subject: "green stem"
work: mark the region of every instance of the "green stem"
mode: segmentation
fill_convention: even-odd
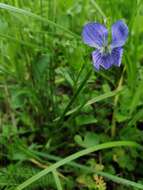
[[[114,99],[114,108],[112,118],[111,133],[111,137],[114,138],[116,134],[116,115],[118,102],[119,98],[119,94],[117,94]],[[116,90],[118,91],[122,86],[123,82],[123,77],[125,70],[125,66],[124,69],[120,79]]]
[[[95,0],[91,0],[91,4],[92,2],[93,6],[95,6],[95,7],[103,18],[105,25],[107,21],[107,18],[105,14]]]
[[[112,141],[114,142],[109,142],[98,145],[93,146],[88,148],[75,153],[63,159],[48,167],[32,177],[27,180],[21,184],[15,189],[17,190],[21,190],[25,188],[34,182],[38,180],[42,177],[53,171],[58,168],[78,158],[93,152],[98,151],[104,149],[112,148],[114,147],[127,146],[131,147],[142,148],[140,145],[134,142],[128,141]]]

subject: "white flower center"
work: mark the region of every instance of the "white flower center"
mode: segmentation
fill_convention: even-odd
[[[110,45],[105,45],[107,46],[103,46],[100,50],[100,53],[104,55],[111,54],[111,49]]]

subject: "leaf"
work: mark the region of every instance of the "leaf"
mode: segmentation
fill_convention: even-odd
[[[33,121],[31,116],[30,118],[30,115],[28,113],[24,112],[23,113],[19,115],[21,116],[20,119],[24,125],[25,125],[34,129],[34,121]]]
[[[44,55],[42,55],[37,62],[36,60],[35,60],[32,65],[33,67],[34,78],[39,81],[41,80],[48,69],[49,63],[50,65],[49,61],[50,63],[50,58],[48,54]]]
[[[96,118],[92,115],[79,115],[81,116],[77,116],[76,119],[76,125],[79,126],[91,124],[97,123],[97,119],[94,119]]]
[[[0,31],[1,33],[5,33],[7,31],[8,27],[8,23],[2,20],[0,20]]]
[[[69,72],[68,68],[66,68],[60,67],[62,68],[58,68],[56,71],[56,73],[62,75],[63,79],[64,77],[65,79],[70,85],[71,86],[73,87],[74,86],[74,82]]]
[[[119,122],[123,122],[130,118],[129,116],[121,114],[122,113],[117,113],[116,116],[116,120]]]
[[[130,107],[130,114],[132,114],[135,110],[136,108],[140,103],[143,93],[142,88],[143,90],[143,81],[141,81],[137,87],[135,92],[134,92]]]
[[[133,171],[135,168],[135,160],[132,158],[131,158],[130,154],[127,154],[124,149],[119,148],[113,156],[113,160],[118,163],[120,167],[128,170],[129,171]]]
[[[139,121],[143,121],[143,109],[140,110],[132,116],[132,118],[130,122],[129,123],[130,126],[134,125]]]
[[[99,144],[99,136],[96,134],[91,132],[87,132],[84,137],[82,141],[82,137],[80,135],[76,135],[74,138],[75,142],[82,147],[87,148],[93,146],[97,144]]]

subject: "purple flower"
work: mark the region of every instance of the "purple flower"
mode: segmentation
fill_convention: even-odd
[[[82,34],[83,40],[85,44],[87,44],[92,47],[96,48],[96,50],[92,52],[92,54],[93,64],[96,70],[99,70],[101,65],[104,69],[108,69],[113,65],[117,66],[119,67],[121,65],[121,61],[123,52],[123,45],[125,44],[128,34],[128,28],[126,24],[121,20],[118,20],[117,22],[112,25],[111,30],[112,38],[111,43],[108,43],[108,31],[104,25],[97,23],[89,23],[84,26]]]

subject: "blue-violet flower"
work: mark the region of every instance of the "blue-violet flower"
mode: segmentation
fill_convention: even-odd
[[[108,31],[105,26],[99,23],[89,23],[84,26],[82,34],[83,39],[84,43],[92,47],[96,48],[96,50],[92,52],[92,56],[93,64],[96,70],[99,70],[100,68],[101,67],[105,69],[109,69],[112,65],[118,66],[118,68],[121,64],[121,62],[123,51],[123,46],[125,43],[128,36],[128,28],[126,24],[121,20],[118,20],[117,22],[112,25],[111,29],[112,39],[110,45],[108,42]]]

